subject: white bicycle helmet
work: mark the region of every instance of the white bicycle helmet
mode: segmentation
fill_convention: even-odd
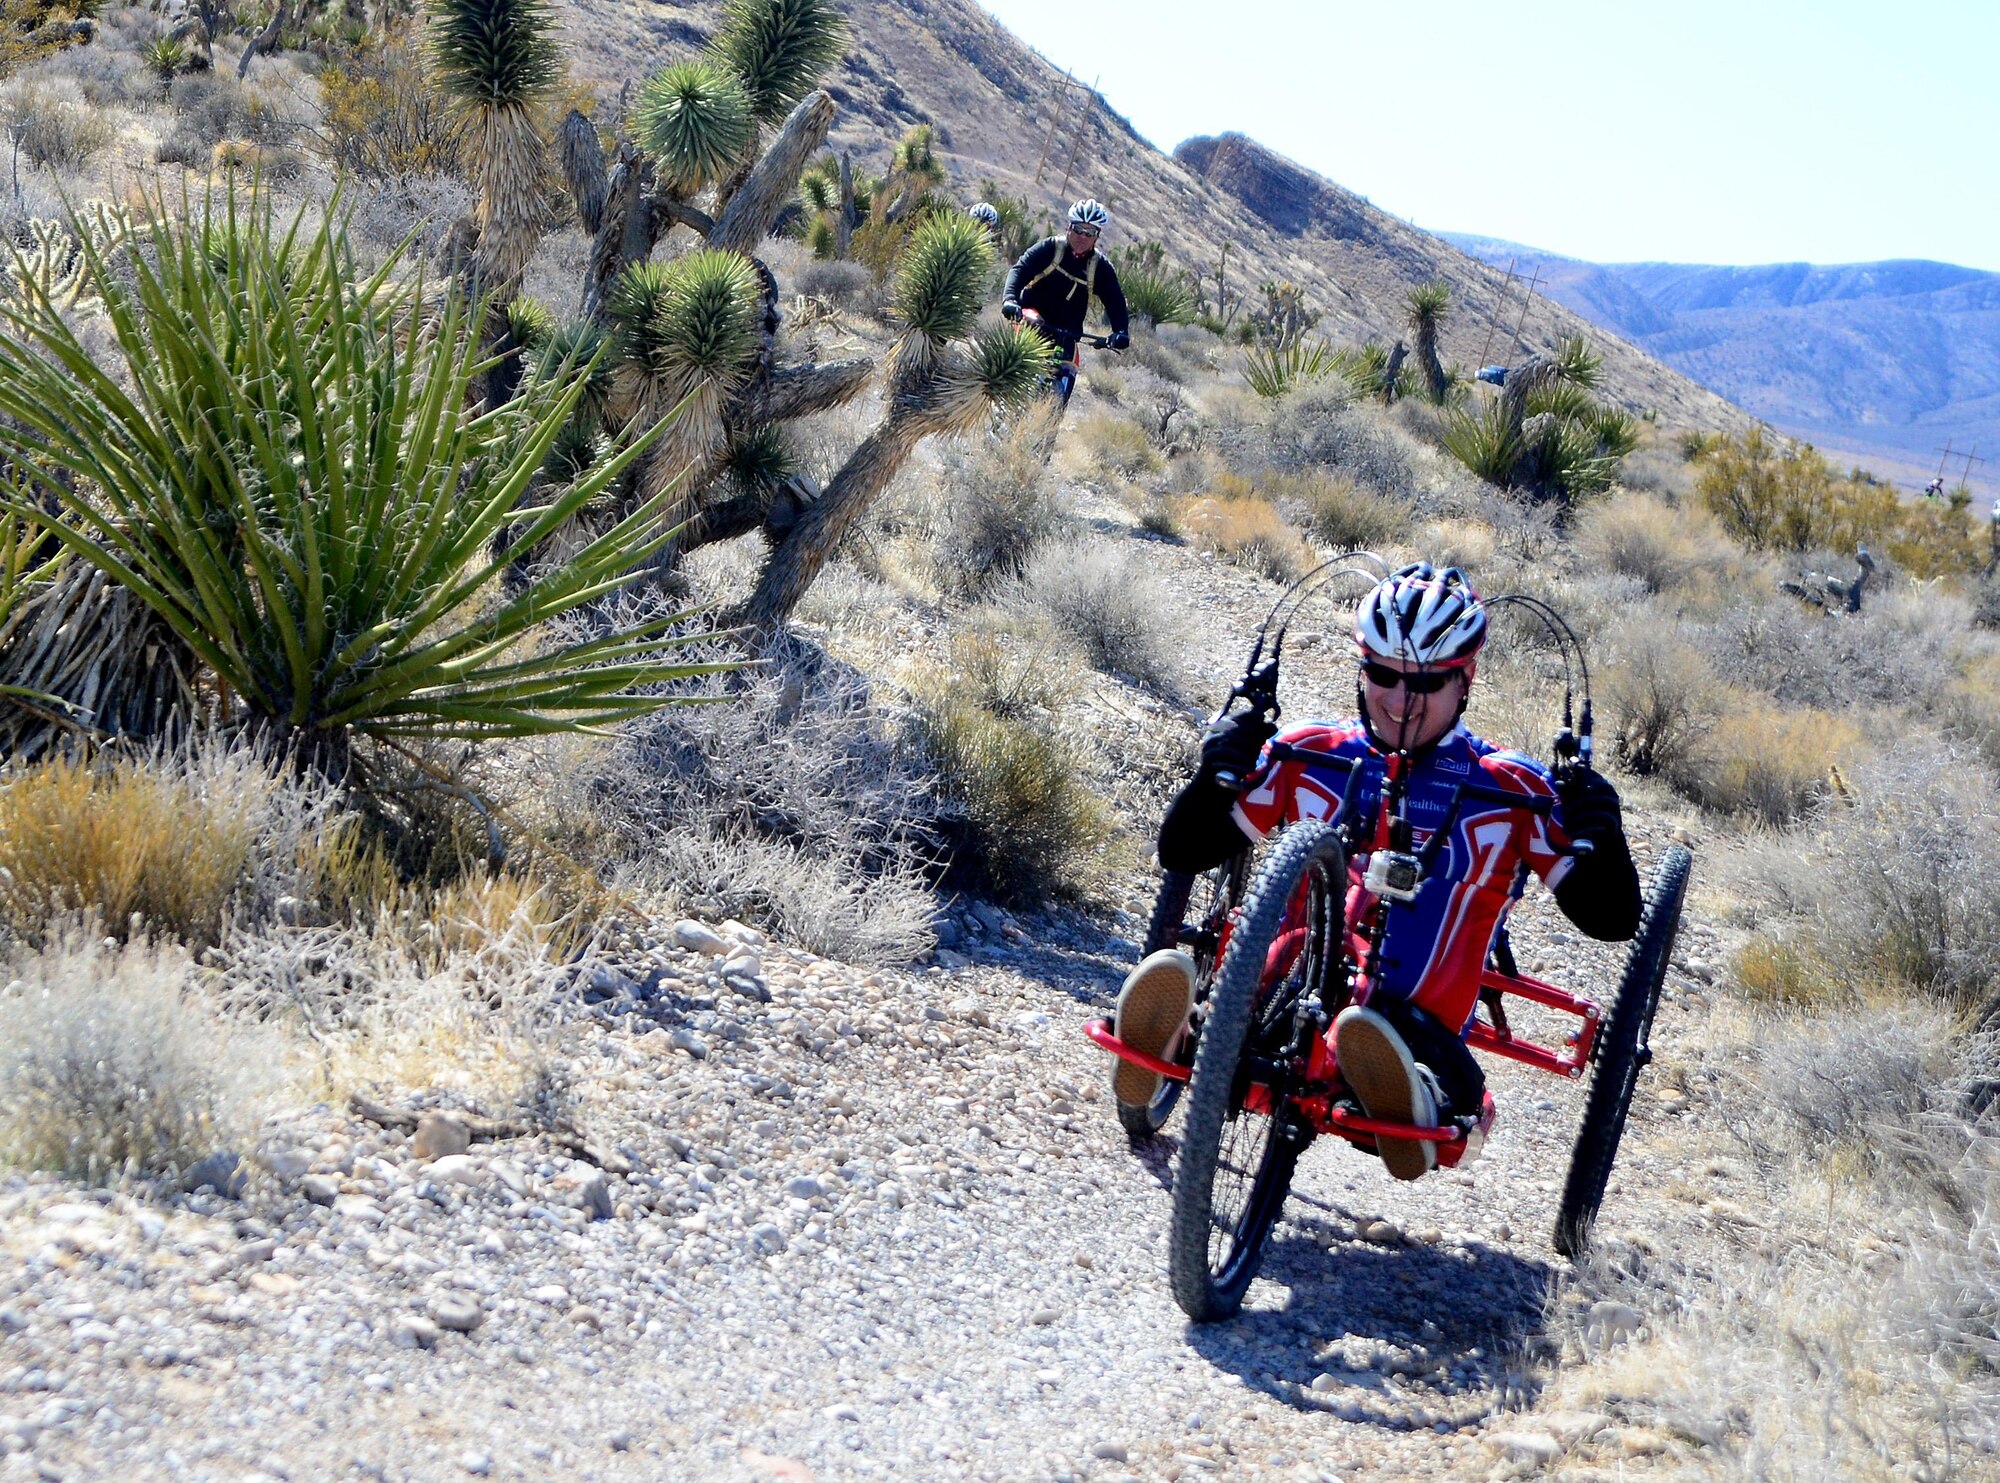
[[[1454,566],[1439,570],[1426,563],[1411,563],[1393,573],[1364,597],[1356,612],[1355,637],[1364,657],[1371,655],[1430,667],[1463,668],[1475,660],[1489,629],[1485,609],[1464,573]]]
[[[997,232],[1000,226],[1000,218],[997,209],[989,203],[980,201],[967,208],[967,215],[984,226],[988,231]]]
[[[1109,224],[1109,215],[1104,206],[1093,198],[1085,198],[1077,201],[1069,208],[1067,222],[1070,227],[1090,227],[1101,233]]]

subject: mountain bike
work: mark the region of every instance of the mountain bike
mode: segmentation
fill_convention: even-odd
[[[1068,336],[1050,329],[1039,312],[1032,308],[1022,308],[1020,322],[1033,328],[1056,347],[1061,357],[1046,383],[1050,393],[1055,397],[1059,410],[1065,409],[1077,382],[1081,366],[1080,348],[1087,343],[1092,349],[1107,350],[1112,346],[1109,336],[1079,335],[1073,340]]]

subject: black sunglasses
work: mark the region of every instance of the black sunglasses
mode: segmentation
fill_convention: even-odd
[[[1071,226],[1068,230],[1073,234],[1082,235],[1094,239],[1098,238],[1100,234],[1100,229],[1080,226]]]
[[[1446,687],[1458,672],[1451,669],[1435,670],[1406,673],[1375,662],[1365,662],[1360,666],[1367,682],[1381,689],[1392,689],[1403,686],[1414,694],[1425,695],[1437,693]]]

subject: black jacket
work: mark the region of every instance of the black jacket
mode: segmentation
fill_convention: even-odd
[[[1089,310],[1092,290],[1101,302],[1113,333],[1129,332],[1129,314],[1115,268],[1101,252],[1080,259],[1069,254],[1066,237],[1049,237],[1029,248],[1014,264],[1007,277],[1003,299],[1037,311],[1052,334],[1072,345],[1081,335]]]

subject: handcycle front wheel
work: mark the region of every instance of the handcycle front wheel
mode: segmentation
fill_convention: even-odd
[[[1583,1252],[1604,1197],[1640,1070],[1651,1055],[1647,1043],[1676,937],[1692,866],[1692,853],[1684,846],[1674,845],[1662,857],[1652,873],[1641,918],[1608,1019],[1601,1030],[1583,1117],[1559,1206],[1553,1241],[1557,1253],[1574,1258]]]
[[[1234,1315],[1262,1261],[1269,1235],[1282,1209],[1298,1157],[1311,1138],[1311,1128],[1296,1119],[1288,1106],[1282,1070],[1268,1087],[1268,1112],[1245,1108],[1253,1071],[1273,1066],[1291,1038],[1295,1008],[1340,964],[1346,879],[1345,855],[1337,831],[1321,821],[1305,821],[1284,830],[1250,884],[1218,969],[1186,1096],[1188,1109],[1174,1185],[1170,1237],[1170,1282],[1177,1301],[1190,1318],[1205,1323]]]
[[[1164,872],[1142,948],[1142,958],[1162,949],[1181,947],[1188,951],[1196,966],[1195,1003],[1203,1006],[1213,983],[1220,942],[1228,916],[1241,901],[1252,854],[1246,850],[1204,873],[1170,871]],[[1157,1137],[1180,1099],[1183,1083],[1165,1076],[1153,1098],[1144,1105],[1115,1104],[1122,1129],[1134,1140]],[[1197,1041],[1192,1030],[1173,1057],[1180,1064],[1191,1064]]]

